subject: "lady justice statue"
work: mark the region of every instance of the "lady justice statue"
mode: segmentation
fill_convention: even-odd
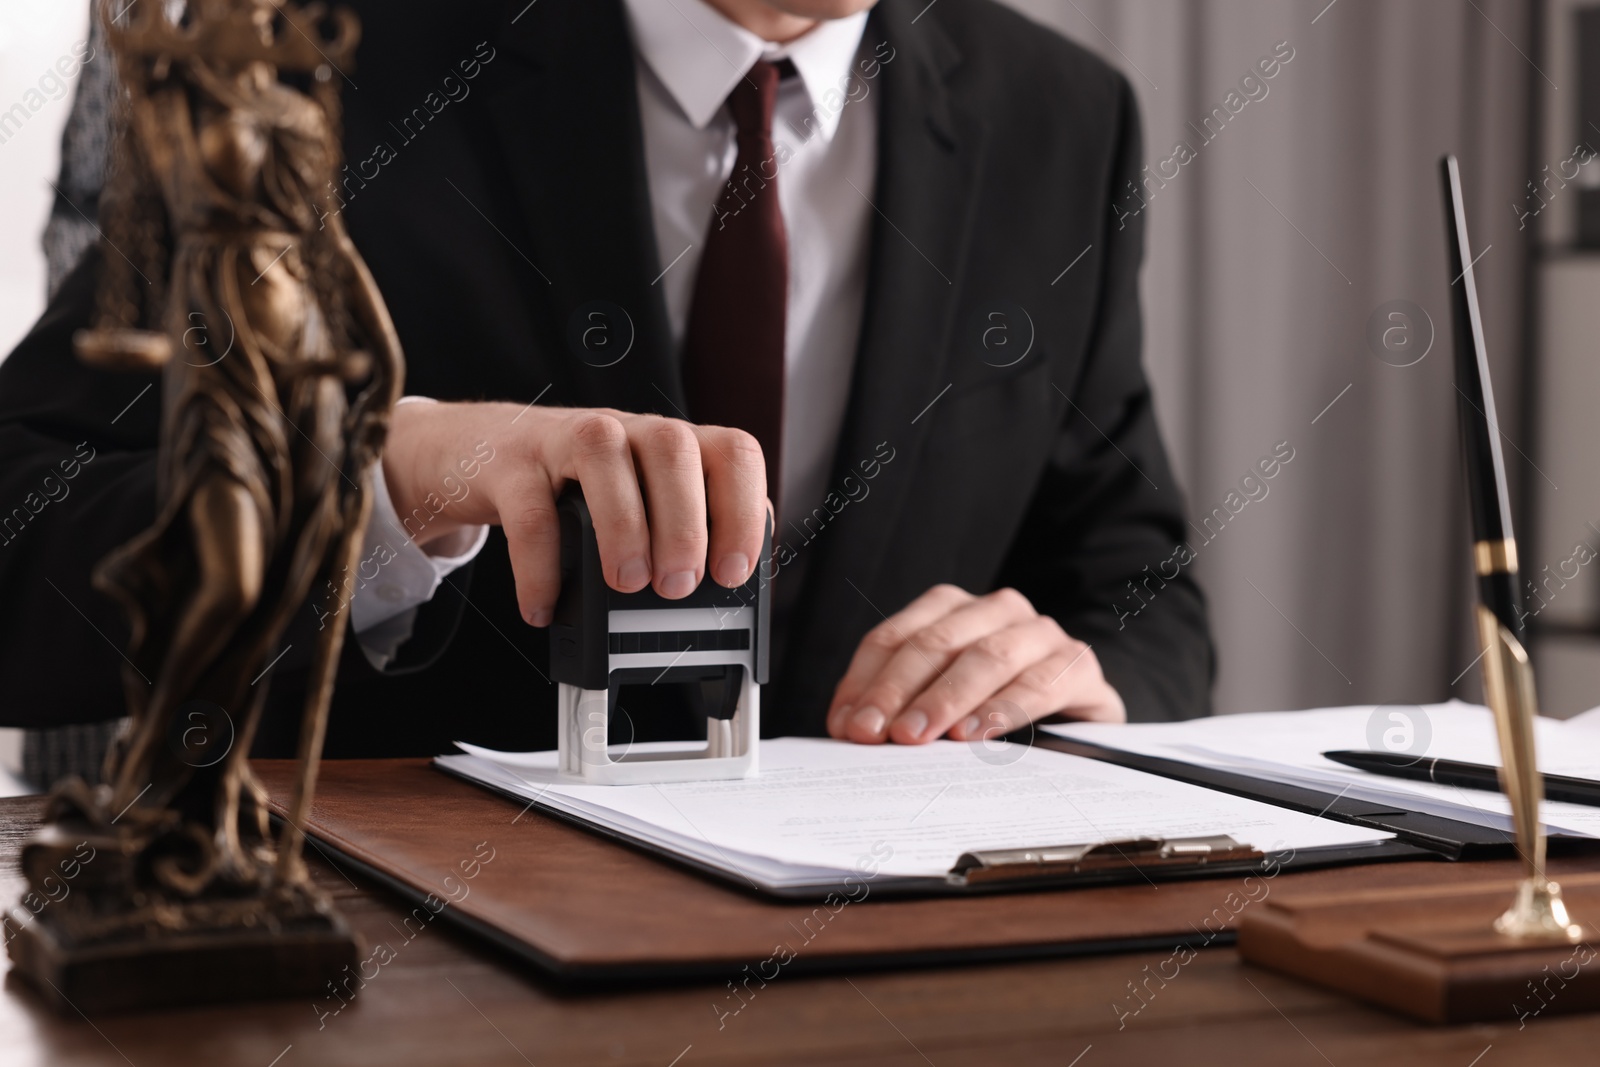
[[[121,602],[132,624],[124,680],[131,726],[108,757],[106,786],[64,783],[53,794],[44,830],[24,849],[24,867],[36,900],[71,858],[81,867],[70,892],[44,909],[14,908],[5,928],[18,968],[48,995],[104,1007],[314,991],[355,955],[354,938],[307,876],[299,854],[343,635],[342,617],[318,630],[299,739],[297,784],[278,840],[271,834],[265,794],[246,762],[286,626],[313,590],[355,566],[370,507],[366,476],[381,449],[404,372],[398,340],[377,288],[328,201],[339,162],[338,81],[350,65],[359,31],[353,14],[285,0],[102,0],[99,10],[123,92],[109,187],[101,201],[103,269],[96,323],[75,338],[79,357],[98,366],[162,372],[156,524],[99,563],[95,585]],[[141,961],[155,982],[130,981],[129,960]]]

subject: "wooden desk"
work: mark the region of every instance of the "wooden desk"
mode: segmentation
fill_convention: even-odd
[[[1113,1001],[1131,1005],[1127,985],[1171,955],[1161,952],[990,966],[818,977],[782,974],[719,1027],[715,1004],[727,1005],[727,987],[709,984],[578,993],[562,992],[447,926],[436,924],[406,943],[340,1014],[319,1022],[312,1003],[291,1001],[88,1019],[56,1017],[9,975],[0,998],[0,1062],[10,1067],[205,1065],[212,1067],[301,1067],[312,1064],[513,1067],[590,1064],[695,1067],[706,1064],[1043,1065],[1078,1067],[1163,1064],[1172,1067],[1253,1064],[1322,1067],[1566,1065],[1593,1062],[1600,1037],[1600,1016],[1540,1017],[1527,1022],[1450,1028],[1425,1028],[1241,964],[1228,947],[1202,951],[1120,1028]],[[311,850],[314,875],[369,941],[395,940],[403,910],[382,890],[340,873]],[[17,849],[38,818],[38,800],[0,800],[0,897],[8,906],[20,895]]]

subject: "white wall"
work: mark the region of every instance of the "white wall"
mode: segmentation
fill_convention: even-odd
[[[50,184],[57,171],[60,137],[70,109],[73,85],[64,83],[55,72],[56,65],[87,33],[89,4],[84,0],[5,0],[0,6],[0,119],[5,119],[0,135],[0,204],[4,207],[0,229],[0,360],[19,342],[44,306],[46,275],[40,238],[53,195]]]

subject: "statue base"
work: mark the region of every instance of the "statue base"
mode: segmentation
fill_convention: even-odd
[[[0,917],[16,975],[32,985],[59,1012],[92,1017],[108,1012],[294,996],[322,997],[347,966],[353,971],[361,957],[361,944],[326,895],[301,875],[284,884],[274,881],[268,855],[251,849],[242,854],[247,878],[199,878],[192,893],[173,888],[186,864],[207,851],[185,852],[181,846],[200,840],[190,833],[167,833],[171,813],[156,813],[155,828],[99,827],[77,817],[59,818],[38,830],[22,849],[22,868],[30,885],[21,902]],[[166,869],[166,885],[148,873],[154,869]]]
[[[1495,921],[1520,889],[1517,880],[1460,885],[1394,887],[1329,894],[1275,894],[1243,917],[1237,943],[1245,961],[1284,973],[1425,1022],[1454,1024],[1502,1019],[1529,1021],[1538,1016],[1600,1010],[1600,947],[1594,946],[1600,932],[1585,926],[1544,937],[1515,937],[1495,932]],[[1559,879],[1566,896],[1578,914],[1600,914],[1600,875],[1572,873]]]
[[[93,1017],[105,1013],[258,999],[326,996],[329,984],[348,966],[353,971],[360,957],[359,941],[337,913],[300,920],[277,928],[184,931],[75,943],[44,916],[36,918],[20,906],[10,913],[11,922],[20,927],[8,945],[16,974],[37,990],[52,1007],[63,1014]]]

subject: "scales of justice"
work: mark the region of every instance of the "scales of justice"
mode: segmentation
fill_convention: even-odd
[[[95,366],[161,375],[155,524],[94,565],[95,587],[117,600],[131,623],[123,685],[130,726],[108,754],[104,786],[69,779],[52,791],[43,827],[22,849],[29,902],[5,916],[7,940],[17,971],[60,1010],[85,1012],[320,992],[331,976],[359,959],[357,939],[307,873],[300,855],[344,630],[343,603],[316,638],[301,717],[294,792],[275,832],[265,792],[247,761],[287,624],[313,591],[356,561],[370,508],[366,474],[379,455],[404,374],[400,346],[383,301],[328,199],[340,157],[339,71],[350,70],[360,30],[353,13],[285,0],[103,0],[97,11],[120,82],[108,183],[101,200],[101,269],[94,322],[74,337],[78,357]]]

